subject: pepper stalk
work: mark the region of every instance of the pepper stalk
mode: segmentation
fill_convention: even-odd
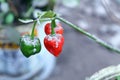
[[[35,27],[37,23],[37,21],[34,21],[34,22],[31,34],[31,39],[34,39],[34,33]]]
[[[53,29],[56,27],[56,23],[54,18],[51,23],[51,33],[52,35],[55,34],[55,30]]]

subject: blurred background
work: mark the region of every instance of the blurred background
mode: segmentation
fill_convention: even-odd
[[[18,18],[23,18],[25,19],[30,18],[34,19],[37,17],[37,13],[39,13],[43,11],[52,10],[53,10],[62,17],[66,19],[74,24],[95,35],[105,41],[112,46],[120,48],[120,7],[120,0],[0,0],[0,80],[85,80],[86,78],[91,76],[96,72],[104,68],[112,65],[116,65],[120,64],[120,55],[108,50],[101,46],[96,43],[92,40],[82,34],[71,28],[67,25],[61,22],[62,26],[64,29],[64,33],[65,43],[63,47],[63,50],[61,54],[58,58],[56,58],[50,54],[49,53],[44,47],[41,53],[42,54],[38,54],[29,58],[28,59],[24,57],[19,49],[19,39],[21,35],[28,33],[32,28],[32,24],[23,24],[18,21]],[[42,39],[45,35],[43,30],[45,29],[39,27],[38,26],[36,35],[40,37]],[[40,25],[44,27],[44,24]]]

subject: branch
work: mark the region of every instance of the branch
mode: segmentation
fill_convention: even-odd
[[[120,24],[120,18],[118,18],[116,14],[112,11],[108,3],[107,4],[107,0],[101,0],[101,2],[106,11],[106,12],[111,19],[115,22],[119,24]]]
[[[112,51],[116,52],[120,54],[120,50],[119,49],[112,46],[108,44],[102,40],[91,34],[87,32],[81,28],[77,26],[66,20],[60,17],[57,17],[55,18],[63,22],[76,30],[85,35],[93,40],[97,43],[106,48]]]
[[[13,13],[17,16],[18,16],[18,12],[15,6],[12,1],[13,0],[7,0],[10,7],[11,11],[13,11]]]

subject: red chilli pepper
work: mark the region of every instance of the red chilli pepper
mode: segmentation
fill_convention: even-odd
[[[57,23],[57,25],[54,29],[55,33],[59,34],[63,34],[64,30],[60,23]],[[51,23],[47,23],[45,26],[45,31],[46,35],[51,34]]]
[[[51,35],[46,35],[46,37],[44,39],[44,44],[47,50],[52,54],[57,57],[59,56],[62,50],[62,49],[64,42],[64,37],[60,34],[55,34],[53,35],[49,34]]]

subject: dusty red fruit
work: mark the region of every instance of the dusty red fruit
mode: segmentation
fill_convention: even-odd
[[[57,25],[54,29],[56,34],[63,34],[63,30],[64,32],[63,28],[60,23],[57,23]],[[46,35],[51,34],[51,23],[47,23],[45,26],[45,31]]]
[[[56,34],[52,35],[46,35],[46,37],[44,39],[44,44],[47,50],[52,54],[57,57],[59,56],[62,50],[62,49],[64,42],[64,37],[60,34]]]

